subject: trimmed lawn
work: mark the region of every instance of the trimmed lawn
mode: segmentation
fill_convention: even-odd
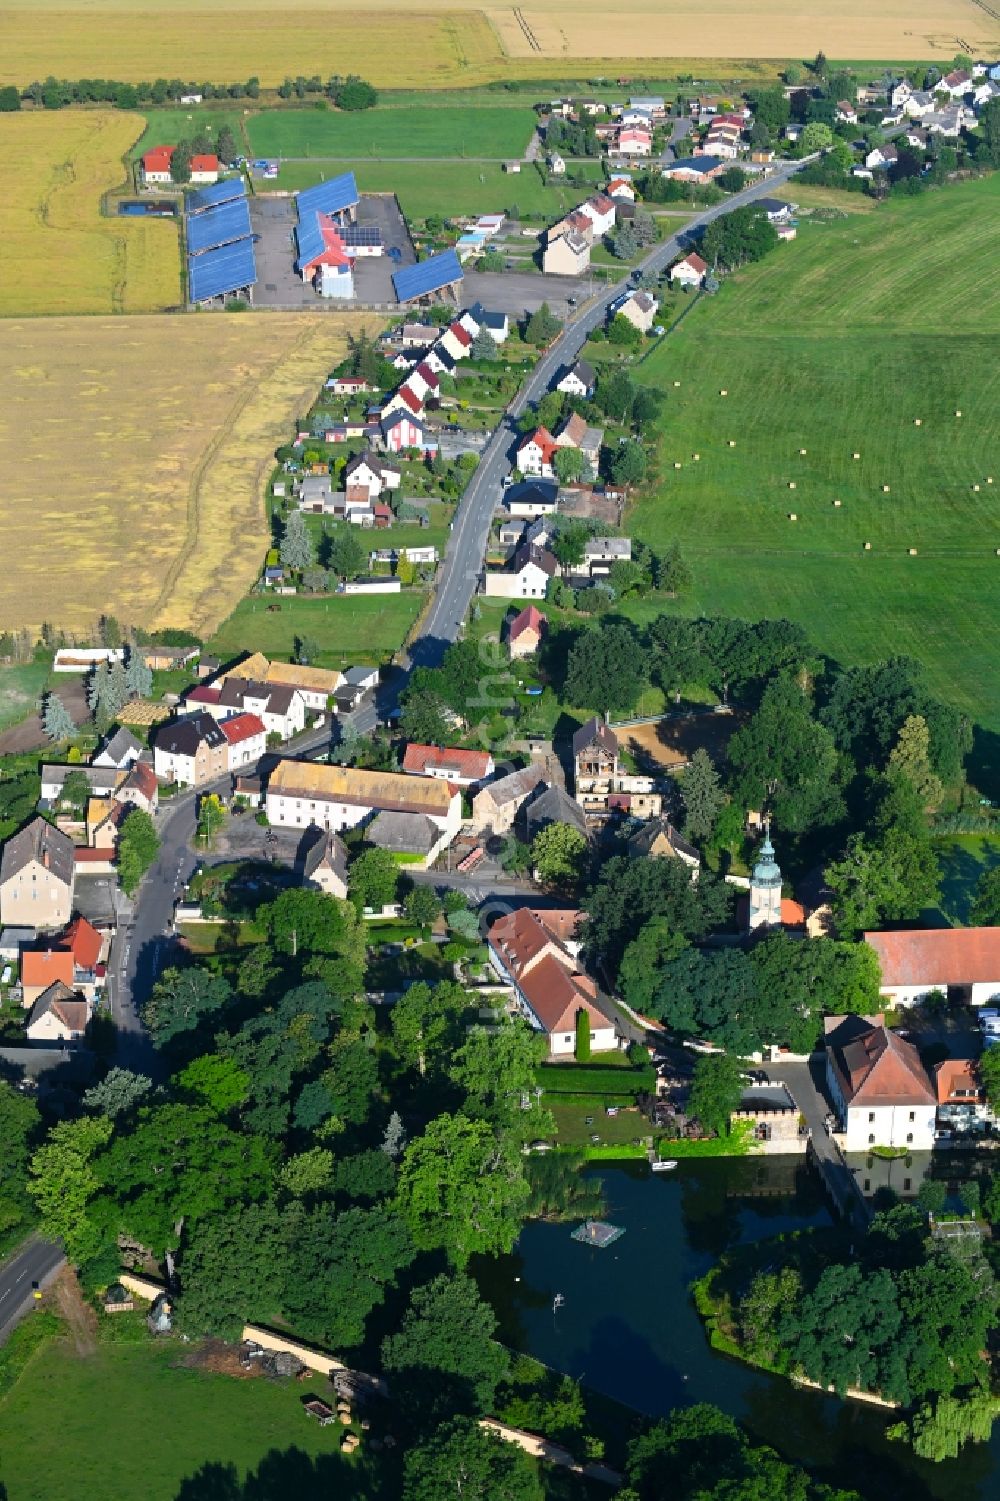
[[[498,163],[454,160],[429,162],[367,162],[362,159],[342,161],[320,160],[283,163],[277,181],[263,185],[263,190],[297,191],[348,170],[354,170],[361,193],[395,192],[404,215],[412,221],[436,214],[446,217],[515,210],[518,215],[555,218],[579,203],[587,191],[556,180],[547,186],[533,167],[524,163],[519,174],[506,174]],[[579,163],[574,169],[593,183],[603,180],[599,165]]]
[[[640,621],[665,609],[727,613],[752,618],[786,616],[805,624],[817,649],[849,664],[901,653],[923,661],[933,688],[990,729],[1000,727],[998,576],[1000,465],[994,430],[1000,382],[1000,282],[990,275],[993,224],[1000,204],[1000,177],[994,176],[828,225],[803,226],[797,241],[727,282],[719,296],[704,299],[642,365],[640,379],[665,391],[653,491],[634,506],[626,527],[657,550],[679,538],[694,572],[694,587],[678,604],[649,598],[622,611]]]
[[[267,1458],[285,1455],[293,1447],[310,1458],[287,1476],[297,1501],[322,1501],[333,1495],[344,1501],[374,1497],[379,1487],[366,1475],[367,1465],[339,1455],[339,1425],[322,1429],[302,1412],[301,1397],[326,1385],[317,1378],[303,1385],[273,1383],[264,1378],[241,1380],[177,1367],[185,1348],[177,1344],[103,1345],[87,1358],[77,1357],[67,1340],[57,1340],[40,1351],[0,1408],[0,1451],[3,1455],[3,1478],[10,1501],[174,1501],[184,1483],[196,1476],[206,1488],[198,1494],[232,1493],[225,1476],[230,1467],[243,1479]],[[53,1438],[52,1413],[60,1413],[58,1441]]]
[[[590,1146],[593,1134],[600,1138],[598,1145],[617,1145],[630,1144],[638,1138],[655,1134],[648,1120],[636,1110],[621,1109],[617,1116],[610,1117],[596,1104],[583,1105],[558,1102],[551,1096],[546,1096],[543,1102],[546,1108],[550,1109],[556,1124],[557,1132],[556,1142],[562,1146]],[[592,1118],[592,1125],[587,1124],[587,1116]]]
[[[532,109],[455,106],[430,101],[411,107],[389,107],[353,113],[311,109],[262,111],[248,121],[248,134],[254,156],[285,157],[329,156],[345,158],[384,157],[480,157],[502,159],[523,157],[537,120]]]
[[[321,646],[317,665],[328,667],[385,663],[402,644],[421,607],[423,593],[415,589],[395,595],[319,597],[287,596],[274,599],[256,595],[245,598],[205,645],[208,652],[226,658],[248,651],[260,650],[269,657],[289,660],[295,652],[295,637],[309,635]]]
[[[0,668],[0,729],[19,722],[33,711],[50,678],[51,662],[47,657],[17,666],[7,666]]]

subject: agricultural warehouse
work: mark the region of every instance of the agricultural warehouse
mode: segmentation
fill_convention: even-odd
[[[252,235],[245,185],[241,178],[208,186],[191,197],[186,228],[190,300],[200,302],[241,292],[249,292],[257,277]]]
[[[464,275],[456,253],[452,250],[447,250],[411,267],[407,267],[393,274],[393,282],[398,301],[402,304],[427,304],[448,296],[457,302],[460,285]]]

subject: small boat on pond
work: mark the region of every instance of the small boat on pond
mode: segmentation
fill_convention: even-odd
[[[677,1168],[678,1164],[677,1160],[658,1160],[651,1163],[651,1168],[654,1173],[671,1171]]]

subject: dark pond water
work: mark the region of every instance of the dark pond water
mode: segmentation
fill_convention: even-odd
[[[568,1225],[529,1224],[514,1254],[479,1268],[480,1281],[499,1316],[505,1341],[642,1413],[659,1416],[696,1401],[709,1401],[731,1413],[756,1437],[830,1481],[856,1488],[869,1501],[996,1501],[1000,1496],[1000,1424],[992,1445],[967,1448],[960,1460],[933,1465],[917,1461],[908,1449],[884,1439],[887,1417],[880,1411],[792,1387],[788,1382],[754,1371],[710,1349],[687,1289],[726,1249],[796,1228],[831,1223],[820,1185],[801,1158],[682,1162],[675,1173],[653,1176],[643,1163],[602,1170],[610,1222],[624,1226],[627,1233],[605,1252],[572,1242]],[[563,1293],[566,1305],[553,1312],[555,1294]]]
[[[155,216],[163,217],[168,216],[177,216],[177,204],[170,200],[155,201],[151,200],[120,200],[118,206],[118,212],[120,216],[140,216],[144,217]]]

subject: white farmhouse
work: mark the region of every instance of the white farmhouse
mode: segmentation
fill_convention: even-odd
[[[874,1147],[903,1148],[927,1152],[933,1148],[938,1095],[915,1046],[887,1028],[881,1019],[870,1020],[854,1015],[840,1019],[826,1035],[826,1083],[837,1113],[846,1151],[864,1151]]]

